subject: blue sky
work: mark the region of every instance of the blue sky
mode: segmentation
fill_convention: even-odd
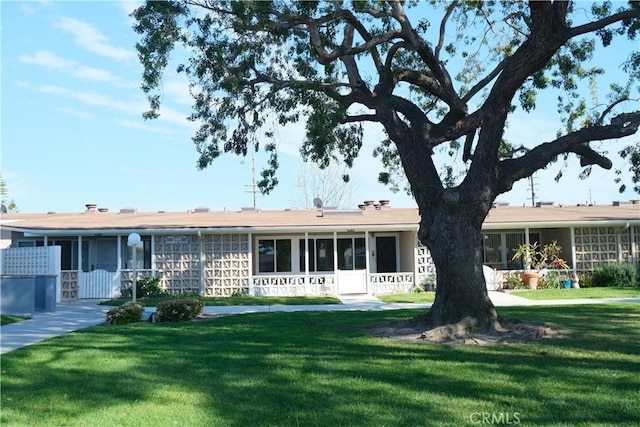
[[[206,170],[196,170],[197,153],[191,141],[195,126],[185,119],[191,109],[186,84],[178,75],[169,72],[164,82],[164,104],[159,121],[144,121],[141,116],[147,107],[145,96],[139,88],[141,71],[134,46],[139,37],[132,29],[129,14],[136,6],[135,2],[25,2],[1,1],[0,5],[2,38],[1,65],[1,169],[11,197],[23,212],[80,212],[86,203],[95,203],[114,211],[131,206],[141,211],[186,211],[203,205],[215,210],[235,210],[252,205],[254,196],[249,192],[252,179],[252,160],[225,154]],[[577,160],[571,160],[570,166],[559,185],[553,179],[559,167],[553,166],[535,175],[537,199],[568,204],[592,202],[607,204],[614,200],[630,200],[639,196],[632,192],[618,193],[613,171],[595,169],[590,179],[578,182]],[[297,151],[304,132],[303,124],[280,130],[277,141],[280,153],[280,185],[271,195],[258,196],[257,204],[260,209],[282,209],[291,207],[296,194],[295,183],[303,165]],[[369,127],[366,133],[366,143],[352,173],[354,185],[353,207],[363,200],[389,199],[394,207],[415,207],[414,201],[404,194],[392,193],[376,181],[380,163],[370,156],[375,142],[383,136],[379,128]],[[532,116],[516,115],[505,134],[510,141],[533,141],[552,140],[559,125],[554,108],[541,108]],[[497,199],[515,205],[529,204],[528,182],[522,181]],[[265,156],[256,155],[256,169],[264,167]],[[616,153],[620,143],[609,148]]]

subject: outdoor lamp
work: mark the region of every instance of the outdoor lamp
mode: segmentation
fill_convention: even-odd
[[[133,256],[132,261],[133,265],[132,270],[132,274],[133,278],[132,283],[132,300],[135,304],[136,300],[137,278],[137,248],[141,241],[141,236],[135,232],[128,235],[128,239],[127,242],[128,246],[132,247]]]

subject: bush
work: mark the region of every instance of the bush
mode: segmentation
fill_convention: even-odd
[[[161,288],[160,283],[161,278],[158,277],[154,278],[141,278],[137,280],[136,285],[136,298],[142,298],[155,297],[167,295],[167,293]],[[125,298],[132,298],[132,288],[121,289],[122,297]]]
[[[638,286],[638,274],[636,268],[632,264],[624,263],[613,263],[609,264],[598,265],[595,269],[593,275],[593,286],[604,287],[629,287]]]
[[[546,288],[543,289],[559,289],[563,287],[560,277],[559,272],[553,270],[549,270],[547,274],[544,278],[546,283]],[[537,287],[540,288],[540,285]]]
[[[108,324],[116,325],[120,325],[129,323],[133,323],[141,321],[143,312],[143,305],[139,303],[128,302],[120,306],[109,310],[106,315],[106,320]]]
[[[519,276],[513,275],[507,278],[502,285],[504,289],[509,290],[522,289],[526,289],[528,288],[523,282]]]
[[[579,282],[579,284],[581,288],[590,288],[594,286],[593,281],[593,272],[586,272],[578,274]]]
[[[204,305],[202,299],[190,297],[182,297],[178,298],[174,298],[158,303],[156,309],[157,320],[161,322],[176,322],[193,320],[203,311]]]

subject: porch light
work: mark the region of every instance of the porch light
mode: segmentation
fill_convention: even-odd
[[[133,256],[132,261],[133,265],[132,270],[132,300],[135,304],[136,300],[137,278],[137,248],[141,241],[141,236],[137,233],[132,233],[128,235],[127,245],[132,247]]]

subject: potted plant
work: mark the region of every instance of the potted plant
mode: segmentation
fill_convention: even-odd
[[[525,271],[521,275],[523,283],[533,290],[537,289],[538,280],[541,276],[539,269],[541,268],[542,256],[538,242],[532,243],[524,243],[519,245],[512,259],[513,260],[521,258],[523,261]]]
[[[533,290],[537,289],[537,285],[541,275],[540,270],[547,268],[561,268],[568,269],[566,262],[558,256],[562,250],[555,240],[554,241],[541,247],[537,242],[521,244],[517,249],[512,259],[514,260],[519,258],[523,259],[525,271],[522,274],[522,281]]]

